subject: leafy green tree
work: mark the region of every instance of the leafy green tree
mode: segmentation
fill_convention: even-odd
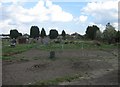
[[[101,40],[103,39],[103,35],[101,31],[99,30],[97,30],[96,33],[96,38],[95,39],[100,41]]]
[[[44,28],[42,28],[40,36],[43,38],[46,36],[46,32],[45,32]]]
[[[120,31],[118,30],[116,34],[116,42],[120,42]]]
[[[110,44],[112,43],[116,36],[117,32],[113,26],[112,25],[111,26],[109,22],[106,26],[106,29],[103,31],[104,39],[105,40]]]
[[[58,31],[54,29],[52,29],[49,31],[49,35],[50,39],[56,39],[58,35]]]
[[[87,39],[88,38],[94,40],[96,36],[96,33],[99,29],[100,28],[95,25],[91,26],[88,26],[86,32]]]
[[[10,38],[13,38],[11,39],[15,38],[15,39],[19,37],[20,35],[17,29],[12,29],[14,30],[10,30]]]
[[[31,38],[35,38],[39,37],[39,30],[38,26],[32,26],[30,29],[30,36]]]
[[[61,36],[62,34],[63,39],[65,39],[66,33],[63,29]]]

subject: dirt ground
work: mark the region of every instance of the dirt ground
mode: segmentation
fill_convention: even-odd
[[[53,79],[59,77],[63,77],[67,75],[73,75],[79,73],[81,73],[81,78],[78,79],[71,82],[64,82],[59,84],[62,85],[91,85],[89,84],[96,85],[117,85],[118,83],[118,59],[118,54],[117,49],[107,50],[106,51],[100,50],[84,50],[86,49],[74,50],[56,51],[56,56],[55,60],[50,60],[49,57],[49,51],[43,51],[35,49],[34,49],[27,51],[20,54],[12,55],[18,59],[11,61],[2,61],[2,81],[3,85],[24,85],[33,84],[41,80],[46,80]]]

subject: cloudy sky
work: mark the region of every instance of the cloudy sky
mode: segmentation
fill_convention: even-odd
[[[48,34],[50,29],[57,29],[59,33],[60,34],[62,30],[63,30],[67,31],[65,32],[70,34],[76,32],[83,35],[85,33],[87,26],[93,25],[93,24],[97,25],[100,29],[102,31],[104,30],[107,23],[110,22],[116,29],[117,31],[118,27],[118,0],[22,0],[2,0],[0,3],[0,34],[8,34],[11,29],[16,29],[20,32],[24,34],[25,33],[30,33],[30,30],[31,26],[38,26],[40,30],[41,30],[43,26],[47,33]]]

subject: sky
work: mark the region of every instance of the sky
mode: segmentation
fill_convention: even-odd
[[[43,27],[48,35],[51,29],[57,29],[60,35],[63,29],[64,30],[67,34],[71,34],[76,32],[82,35],[84,35],[87,27],[89,26],[96,25],[99,27],[102,32],[105,30],[105,27],[108,22],[110,22],[112,26],[114,26],[117,31],[118,29],[118,1],[120,0],[0,0],[0,34],[9,34],[11,29],[16,29],[20,32],[24,34],[26,34],[24,33],[30,34],[30,30],[31,26],[38,26],[40,30],[40,32]]]

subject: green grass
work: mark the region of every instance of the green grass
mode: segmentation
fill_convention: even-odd
[[[65,49],[63,50],[68,49],[81,49],[82,48],[82,45],[80,44],[51,44],[47,45],[39,45],[37,48],[37,49],[50,51],[51,50],[62,50]],[[83,44],[83,48],[84,46],[86,49],[86,44]],[[88,45],[87,45],[88,48],[90,46]]]
[[[6,41],[4,41],[2,45],[2,55],[3,59],[12,59],[12,57],[9,57],[12,55],[21,53],[28,50],[32,48],[35,48],[40,50],[49,51],[60,51],[70,49],[89,49],[87,50],[91,49],[95,49],[102,50],[111,49],[118,48],[117,44],[116,46],[112,44],[110,45],[102,43],[101,42],[101,46],[96,46],[96,45],[91,42],[93,41],[85,41],[79,42],[81,41],[74,41],[79,43],[74,44],[58,44],[52,43],[47,45],[37,44],[38,43],[30,44],[17,44],[16,47],[11,47],[7,45],[10,44]]]
[[[43,80],[35,83],[35,85],[59,85],[59,83],[66,82],[70,82],[74,80],[78,79],[82,76],[80,74],[77,74],[73,75],[66,75],[66,76],[53,79],[49,80]]]
[[[2,60],[10,60],[17,59],[15,57],[11,56],[2,56]]]
[[[20,44],[16,45],[16,47],[4,46],[2,46],[2,52],[3,56],[9,56],[13,54],[17,54],[28,50],[36,46],[34,45],[36,44]]]
[[[43,45],[39,45],[38,44],[37,49],[49,51],[54,50],[60,50],[73,49],[111,49],[116,48],[118,47],[112,44],[111,45],[103,44],[102,42],[101,46],[97,46],[92,43],[86,42],[82,42],[78,44],[57,44],[53,43],[55,44]]]

